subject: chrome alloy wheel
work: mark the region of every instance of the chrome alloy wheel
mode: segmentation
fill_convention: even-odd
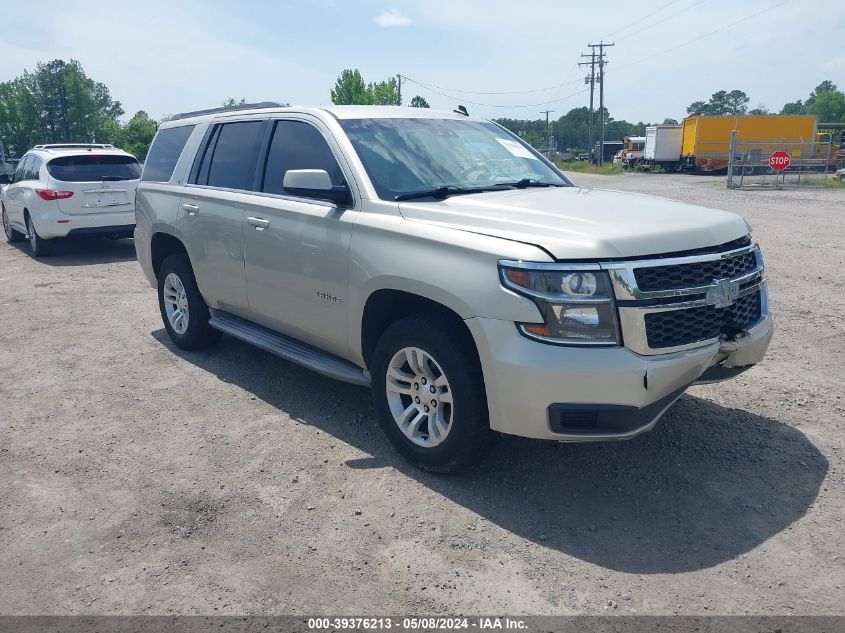
[[[421,348],[405,347],[398,351],[389,363],[386,375],[386,394],[389,408],[396,424],[405,436],[416,445],[426,448],[432,448],[442,443],[449,433],[454,415],[452,393],[447,377],[435,359]]]
[[[169,273],[164,280],[163,289],[163,298],[165,306],[165,311],[169,322],[174,331],[180,335],[184,334],[187,330],[189,321],[189,308],[188,301],[185,289],[179,277],[173,273]]]

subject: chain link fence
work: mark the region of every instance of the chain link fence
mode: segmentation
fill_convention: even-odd
[[[727,163],[727,187],[731,189],[771,188],[777,189],[803,187],[823,187],[835,171],[837,164],[837,149],[830,134],[821,135],[816,141],[776,141],[750,142],[738,141],[733,133],[728,149]]]

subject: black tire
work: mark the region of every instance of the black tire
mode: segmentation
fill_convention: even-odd
[[[165,258],[159,270],[158,277],[158,295],[162,319],[167,333],[176,346],[184,350],[196,350],[208,347],[216,343],[220,339],[221,333],[209,325],[209,310],[198,288],[190,262],[186,254],[175,254]],[[177,332],[171,324],[167,312],[164,296],[165,281],[170,274],[175,275],[184,287],[188,308],[187,326],[184,332]]]
[[[12,227],[9,221],[5,206],[2,206],[2,220],[5,234],[8,242],[13,243],[19,242],[25,239],[26,236]]]
[[[375,408],[384,431],[396,450],[411,463],[424,470],[442,473],[453,472],[474,464],[484,457],[496,436],[490,429],[485,387],[481,368],[473,342],[468,332],[462,331],[459,325],[445,325],[439,315],[419,315],[400,320],[388,327],[379,340],[374,351],[371,365],[372,387]],[[387,372],[391,361],[398,352],[407,347],[419,348],[435,360],[447,377],[452,398],[453,413],[448,432],[440,445],[424,447],[414,443],[402,432],[391,411],[386,390]]]
[[[54,244],[52,240],[44,239],[39,236],[29,215],[25,215],[29,238],[29,243],[34,257],[39,258],[46,257],[52,255],[54,248]]]

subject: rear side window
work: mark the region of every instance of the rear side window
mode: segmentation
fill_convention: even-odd
[[[197,171],[196,184],[239,190],[252,190],[258,144],[262,124],[261,120],[218,124],[212,132]]]
[[[38,180],[40,177],[40,168],[43,161],[37,156],[33,156],[32,162],[27,164],[27,173],[24,179],[31,180]]]
[[[141,180],[155,182],[168,182],[171,178],[177,162],[194,126],[185,126],[168,128],[161,130],[156,134],[145,163]]]
[[[81,155],[67,156],[55,158],[47,164],[47,170],[51,177],[57,180],[72,182],[83,182],[131,180],[140,178],[141,168],[137,160],[131,156],[85,154]]]
[[[34,155],[29,155],[21,159],[16,168],[15,175],[15,181],[17,182],[22,181],[27,179],[28,167],[34,159]]]
[[[310,169],[319,169],[327,171],[334,186],[344,183],[344,176],[331,150],[321,132],[313,126],[302,121],[282,120],[276,122],[268,154],[263,180],[262,191],[268,193],[281,194],[284,175],[287,170]]]

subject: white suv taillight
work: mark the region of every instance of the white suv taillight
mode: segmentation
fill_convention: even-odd
[[[72,197],[74,192],[70,191],[47,189],[35,189],[36,194],[42,199],[46,201],[65,199]]]

